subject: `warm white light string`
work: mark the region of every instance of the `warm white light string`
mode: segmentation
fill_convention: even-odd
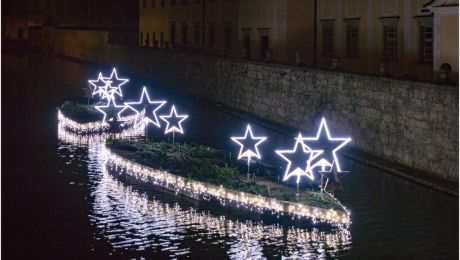
[[[144,182],[150,183],[164,187],[177,192],[188,194],[196,198],[201,198],[207,200],[214,198],[218,199],[223,205],[230,203],[234,203],[239,207],[244,207],[251,210],[259,212],[269,212],[275,215],[283,215],[287,213],[293,218],[300,218],[304,217],[310,219],[315,223],[319,222],[342,226],[347,226],[351,223],[350,218],[350,212],[342,205],[339,203],[343,210],[328,209],[275,199],[247,193],[235,191],[223,187],[197,181],[186,178],[140,164],[122,157],[106,148],[107,167],[112,170],[120,174],[124,173]]]
[[[103,121],[99,121],[84,123],[79,123],[67,117],[58,109],[58,120],[62,127],[68,131],[71,132],[84,135],[89,134],[94,134],[101,133],[107,131],[110,127],[109,123]],[[133,115],[125,116],[126,117],[121,117],[120,128],[125,129],[131,128],[134,126],[137,115]]]

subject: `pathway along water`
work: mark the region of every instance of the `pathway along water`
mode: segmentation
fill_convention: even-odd
[[[244,215],[184,199],[179,196],[145,188],[129,182],[121,182],[105,171],[101,164],[101,142],[81,145],[58,139],[56,111],[55,107],[67,99],[82,97],[81,87],[100,70],[110,71],[110,69],[53,58],[12,54],[3,54],[2,81],[2,145],[3,158],[2,184],[3,256],[71,258],[98,256],[141,257],[220,257],[235,258],[250,256],[271,258],[283,256],[340,257],[445,258],[458,259],[458,198],[446,195],[350,160],[343,163],[350,171],[343,180],[344,191],[336,195],[352,212],[352,224],[348,230],[326,229],[312,227],[293,229],[286,225],[278,225],[274,219],[270,224],[251,221],[252,215]],[[230,150],[235,149],[227,137],[242,130],[245,123],[240,119],[200,104],[200,100],[192,99],[162,88],[160,84],[133,79],[129,82],[133,92],[140,91],[141,84],[149,86],[155,96],[166,98],[178,108],[189,111],[190,121],[185,125],[186,135],[179,140],[194,141]],[[292,139],[259,127],[259,132],[270,137],[270,143],[260,151],[271,161],[277,158],[269,153],[273,148],[292,144]],[[154,138],[164,138],[159,131],[151,129],[150,135]],[[118,68],[120,75],[129,76],[122,68]]]

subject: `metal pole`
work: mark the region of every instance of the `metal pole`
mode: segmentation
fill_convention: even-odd
[[[249,170],[250,168],[250,157],[248,157],[247,170],[247,179],[249,182],[250,178]]]

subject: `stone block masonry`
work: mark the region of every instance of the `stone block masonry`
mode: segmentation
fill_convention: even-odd
[[[76,30],[56,29],[52,39],[36,39],[37,42],[53,42],[54,53],[89,61],[117,66],[134,71],[141,76],[161,82],[168,86],[182,89],[190,93],[202,96],[248,112],[261,118],[299,129],[313,130],[317,126],[321,116],[325,116],[333,129],[350,134],[353,138],[353,145],[360,150],[458,182],[458,87],[438,85],[427,83],[406,81],[355,74],[229,59],[216,57],[174,53],[169,51],[126,47],[107,44],[108,33],[97,31],[77,31],[79,37],[76,42]]]

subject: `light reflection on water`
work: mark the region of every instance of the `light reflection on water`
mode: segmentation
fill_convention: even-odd
[[[307,258],[305,257],[323,258],[337,255],[351,249],[351,236],[349,230],[342,228],[334,228],[323,230],[314,227],[302,228],[277,224],[264,224],[258,221],[240,220],[232,215],[228,216],[220,213],[219,208],[211,211],[202,209],[198,203],[194,204],[187,200],[168,192],[155,189],[145,190],[118,180],[106,170],[105,163],[107,159],[104,152],[104,139],[94,136],[89,138],[73,135],[58,128],[58,135],[61,141],[58,149],[58,153],[69,154],[87,152],[87,158],[80,155],[73,157],[72,163],[78,163],[77,160],[86,160],[88,171],[91,209],[89,217],[92,225],[96,227],[95,239],[102,239],[109,242],[115,250],[130,252],[130,255],[146,256],[159,253],[166,253],[170,257],[189,256],[194,253],[192,248],[214,246],[225,252],[226,256],[232,259],[278,257]],[[139,138],[139,135],[123,135],[124,138]]]

